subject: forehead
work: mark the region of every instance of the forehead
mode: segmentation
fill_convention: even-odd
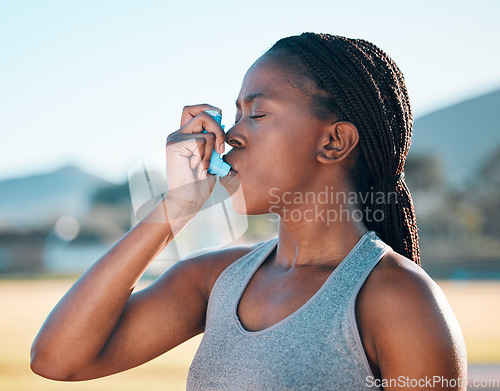
[[[283,65],[278,59],[264,55],[255,62],[249,69],[244,77],[241,89],[236,104],[239,106],[249,101],[259,98],[277,100],[285,100],[304,99],[305,94],[297,81],[297,76]]]

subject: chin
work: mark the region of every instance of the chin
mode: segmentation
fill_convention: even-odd
[[[269,214],[269,207],[261,202],[263,201],[252,200],[244,197],[244,194],[240,186],[238,190],[230,194],[231,205],[234,211],[239,215],[245,215],[249,216],[258,215]]]
[[[241,186],[239,186],[235,189],[229,189],[225,186],[224,186],[228,192],[229,194],[232,207],[237,214],[242,215],[248,215],[247,208],[243,191]]]
[[[266,194],[264,190],[259,191],[251,188],[244,191],[240,181],[223,179],[219,182],[226,190],[229,196],[233,210],[239,215],[262,215],[271,213],[269,209],[269,200],[260,198],[262,194]],[[247,196],[245,198],[245,192]]]

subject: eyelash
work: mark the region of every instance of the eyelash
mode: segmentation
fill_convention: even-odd
[[[262,115],[249,116],[248,118],[252,119],[252,120],[261,118],[266,116],[266,114],[260,114]],[[236,124],[240,121],[242,117],[238,119],[235,119],[235,121],[233,125],[234,126]]]

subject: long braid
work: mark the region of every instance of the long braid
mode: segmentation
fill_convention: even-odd
[[[402,73],[392,59],[378,47],[368,41],[324,34],[304,33],[298,36],[287,37],[277,42],[267,53],[271,53],[297,56],[300,60],[300,65],[309,76],[328,97],[326,105],[324,99],[314,102],[327,112],[334,113],[339,120],[352,122],[357,128],[360,136],[359,144],[360,152],[357,164],[352,174],[354,186],[358,192],[364,194],[367,201],[364,206],[366,227],[378,233],[380,237],[396,251],[406,256],[420,265],[420,255],[416,220],[411,196],[404,177],[392,183],[383,180],[402,174],[410,145],[413,122],[409,98]],[[379,203],[375,194],[385,194],[385,202]],[[376,212],[382,213],[383,219],[375,219]],[[387,202],[390,198],[391,193],[396,196],[394,202]]]

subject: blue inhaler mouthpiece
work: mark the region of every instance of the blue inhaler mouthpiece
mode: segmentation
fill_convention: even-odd
[[[232,166],[223,161],[219,153],[214,150],[211,156],[210,167],[209,165],[208,172],[211,174],[221,176],[226,176],[229,172]],[[222,117],[221,113],[215,110],[205,110],[209,114],[224,128],[221,124]],[[202,133],[206,133],[205,129]]]

